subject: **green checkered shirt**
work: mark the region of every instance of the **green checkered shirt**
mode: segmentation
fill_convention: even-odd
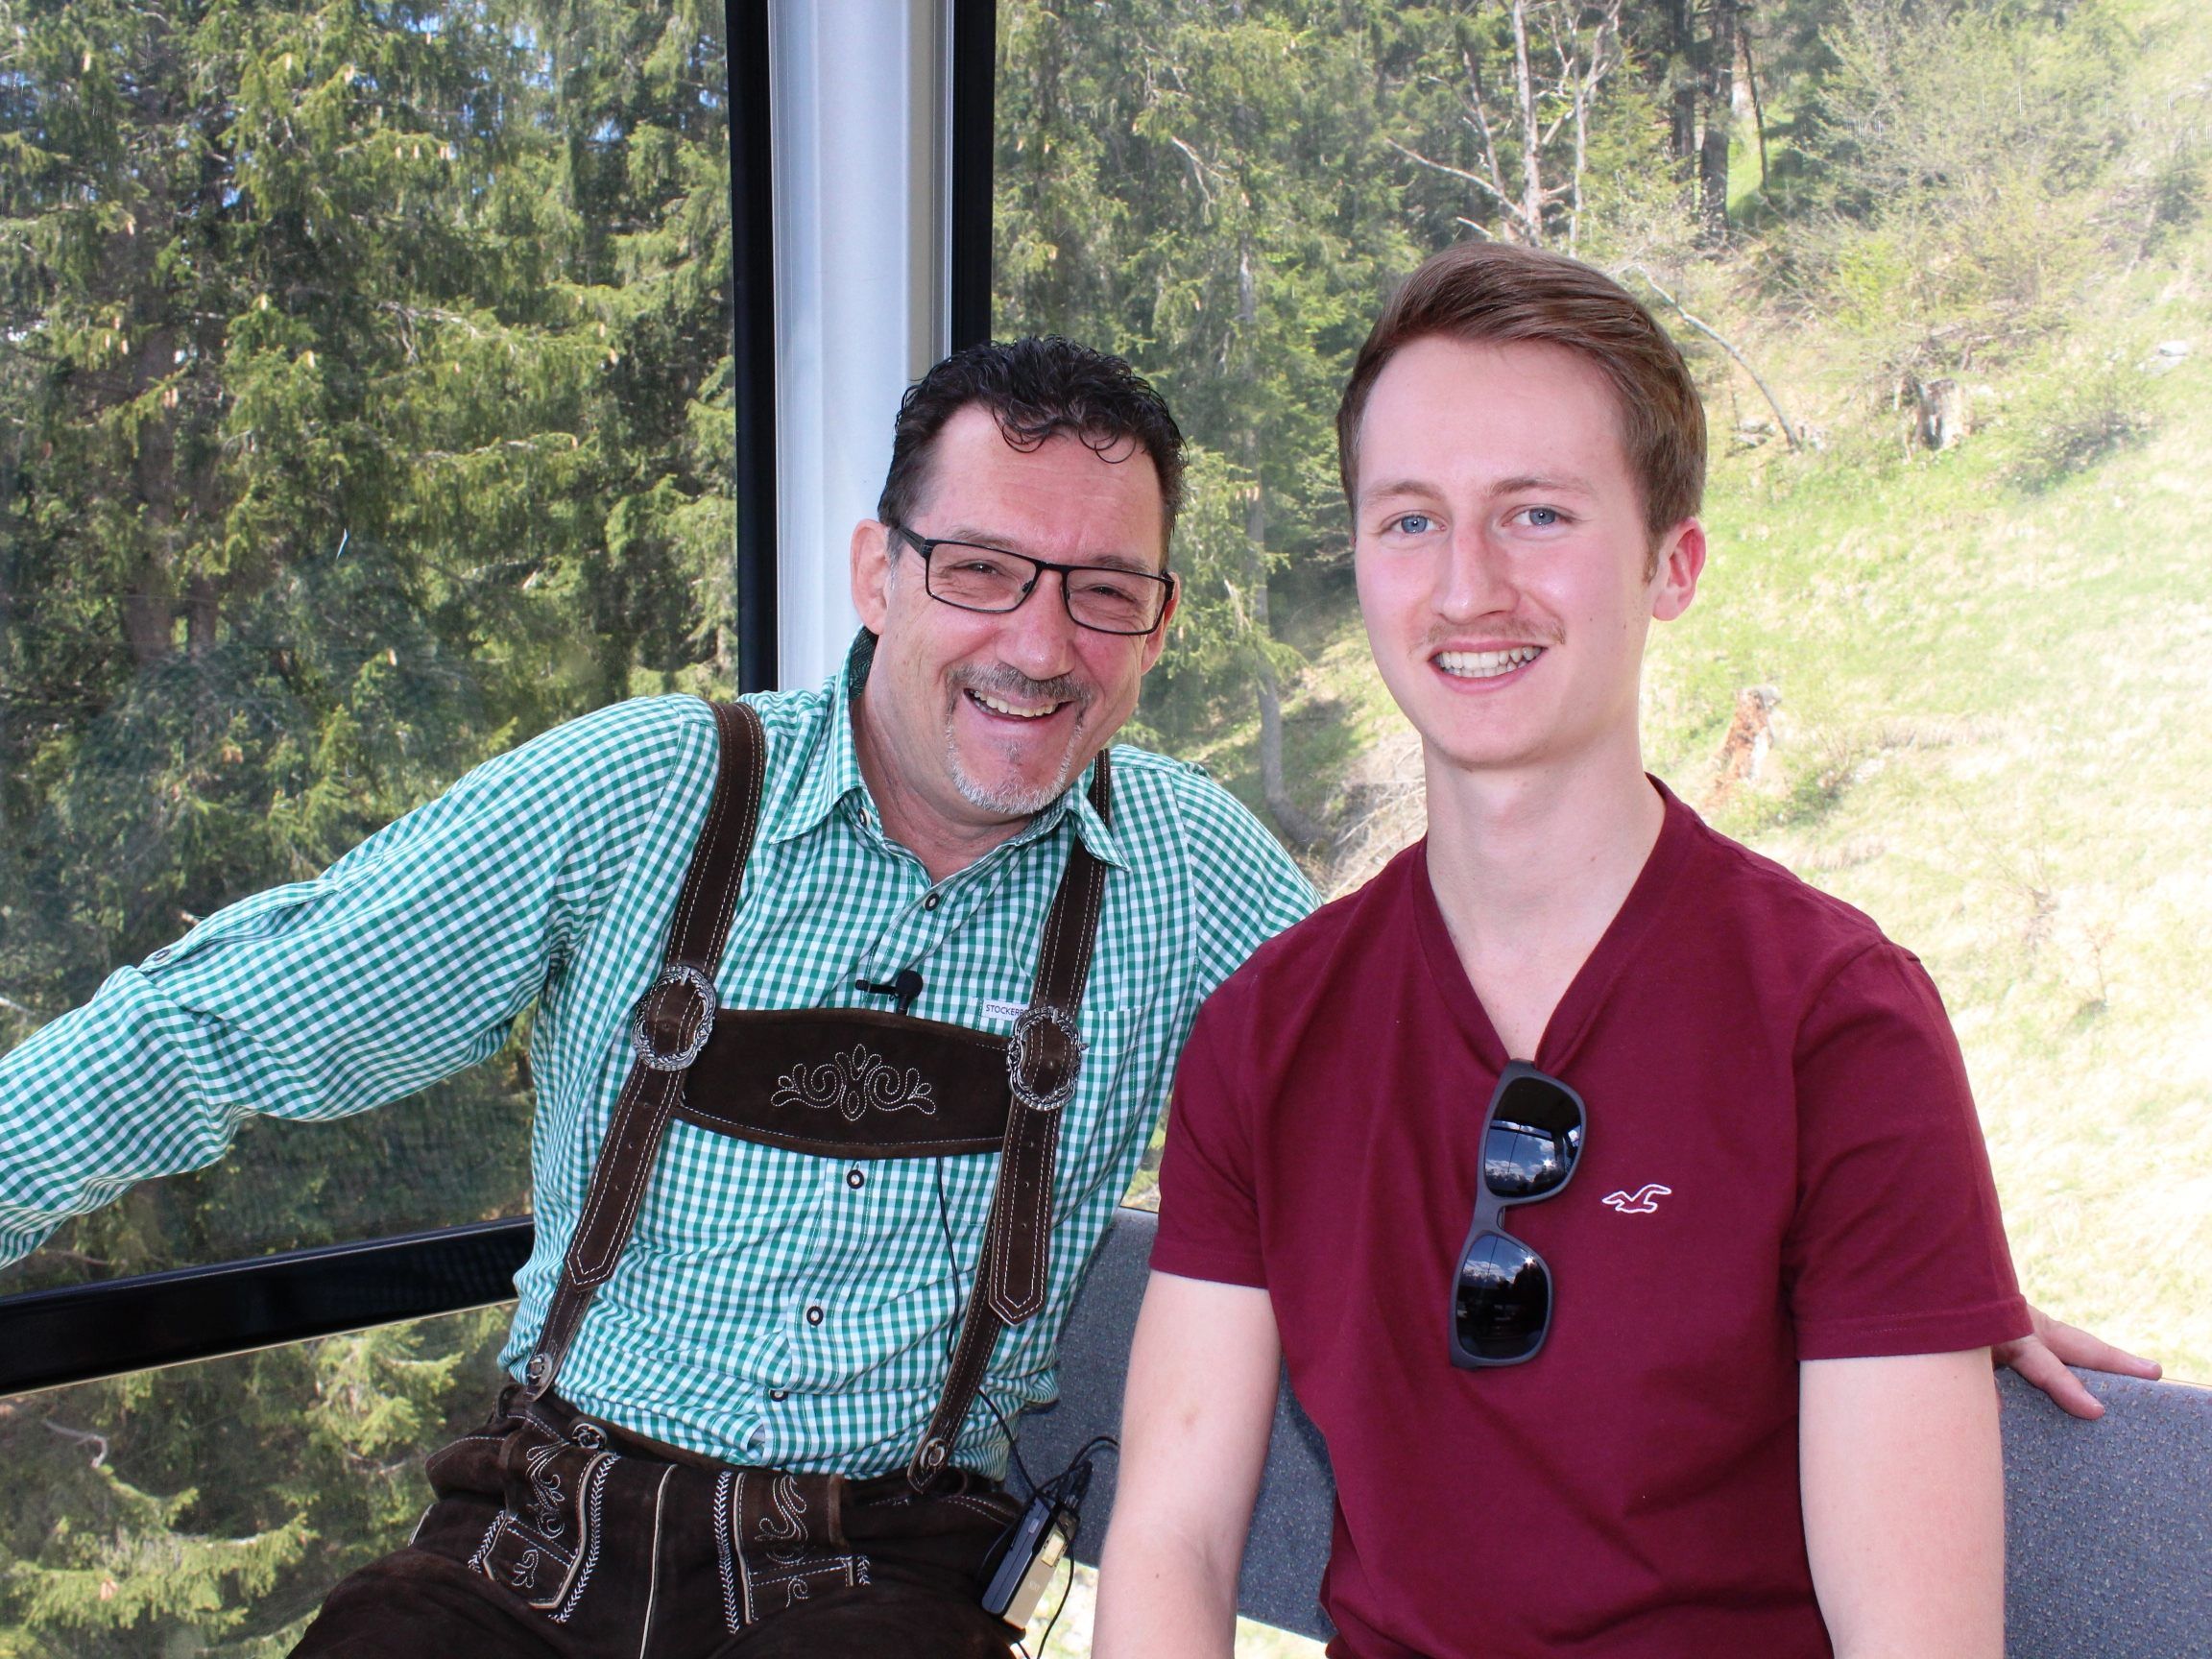
[[[330,1119],[397,1098],[498,1051],[517,1015],[535,1001],[530,1053],[539,1100],[532,1140],[538,1233],[504,1360],[517,1368],[532,1348],[631,1054],[626,1020],[653,974],[717,767],[711,711],[693,698],[625,702],[561,727],[487,764],[346,854],[320,877],[228,906],[0,1059],[0,1262],[27,1253],[61,1220],[113,1198],[129,1182],[213,1163],[248,1115]],[[757,837],[716,985],[724,1005],[756,1008],[884,1006],[854,987],[913,966],[925,978],[915,1016],[1001,1031],[1029,996],[1038,937],[1073,835],[1110,867],[1081,1024],[1087,1049],[1060,1144],[1047,1309],[998,1341],[984,1393],[1002,1416],[1054,1397],[1057,1336],[1085,1262],[1134,1172],[1199,1001],[1257,946],[1311,907],[1308,884],[1244,808],[1193,768],[1132,747],[1116,749],[1111,829],[1076,786],[1006,843],[941,883],[885,835],[858,771],[844,673],[820,691],[752,698],[768,733],[768,780]],[[673,1121],[626,1252],[584,1322],[557,1386],[575,1405],[649,1436],[734,1461],[866,1475],[902,1466],[935,1404],[985,1221],[998,1155],[850,1164],[759,1145]],[[1005,1436],[979,1402],[955,1451],[968,1467],[1002,1469]]]

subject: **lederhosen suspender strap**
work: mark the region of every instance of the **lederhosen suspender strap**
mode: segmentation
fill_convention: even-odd
[[[1006,1062],[1013,1097],[982,1254],[943,1395],[907,1469],[909,1482],[919,1491],[945,1469],[1001,1329],[1032,1318],[1044,1307],[1047,1280],[1053,1179],[1062,1109],[1073,1093],[1082,1054],[1076,1015],[1089,974],[1106,869],[1076,838],[1047,918],[1030,1000],[1016,1022]],[[1092,800],[1103,817],[1111,810],[1108,760],[1103,750],[1097,757]]]
[[[716,784],[669,929],[661,974],[635,1010],[632,1032],[636,1056],[613,1112],[535,1351],[524,1369],[524,1399],[535,1402],[550,1389],[579,1324],[599,1286],[611,1275],[629,1236],[669,1118],[681,1100],[685,1073],[712,1033],[718,1006],[713,985],[757,823],[765,777],[765,740],[757,714],[741,703],[713,704],[720,744]]]
[[[744,1120],[747,1110],[685,1110],[685,1078],[720,1024],[733,1030],[749,1021],[765,1036],[836,1017],[720,1011],[713,986],[757,821],[765,770],[765,742],[757,715],[742,704],[716,704],[720,757],[714,794],[673,917],[660,975],[637,1006],[631,1032],[636,1057],[617,1101],[536,1349],[525,1369],[522,1398],[534,1402],[549,1392],[595,1289],[611,1276],[634,1224],[667,1121],[680,1111],[702,1126],[787,1145],[789,1134]],[[1081,1058],[1077,1012],[1087,981],[1106,870],[1076,839],[1046,919],[1032,994],[1004,1050],[1012,1100],[999,1144],[1001,1160],[975,1282],[943,1394],[906,1472],[919,1491],[944,1471],[1000,1330],[1034,1316],[1044,1306],[1047,1279],[1053,1178],[1062,1109],[1073,1092]],[[1090,797],[1102,818],[1111,814],[1109,765],[1099,755]],[[923,1142],[878,1155],[932,1156],[943,1145]],[[845,1018],[882,1022],[886,1017],[852,1010]],[[970,1140],[956,1150],[986,1150],[993,1142]],[[998,1042],[978,1033],[959,1033],[978,1043]],[[900,1021],[914,1030],[933,1023]]]

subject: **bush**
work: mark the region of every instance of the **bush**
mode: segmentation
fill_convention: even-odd
[[[2154,425],[2142,372],[2115,355],[2080,372],[2062,372],[2053,391],[2029,402],[2014,418],[2016,432],[2010,475],[2016,483],[2030,490],[2047,489],[2091,467],[2109,454],[2146,437]]]

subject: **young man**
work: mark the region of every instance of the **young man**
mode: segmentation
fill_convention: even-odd
[[[1099,1659],[1229,1653],[1240,1550],[1264,1454],[1280,1359],[1330,1447],[1339,1503],[1323,1599],[1346,1659],[1504,1655],[1996,1655],[2002,1647],[2003,1506],[1991,1348],[2028,1334],[1961,1062],[1936,992],[1917,963],[1860,914],[1711,830],[1641,767],[1637,701],[1647,630],[1690,607],[1702,570],[1703,413],[1680,353],[1633,299],[1586,266],[1533,251],[1479,244],[1431,259],[1391,301],[1358,359],[1338,418],[1361,609],[1380,673],[1423,739],[1430,833],[1367,886],[1273,941],[1207,1002],[1181,1064],[1163,1174],[1162,1228],[1130,1369],[1119,1493],[1101,1575]]]

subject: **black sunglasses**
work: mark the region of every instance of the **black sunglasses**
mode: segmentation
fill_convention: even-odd
[[[1506,1065],[1482,1118],[1482,1173],[1471,1225],[1454,1278],[1450,1343],[1451,1361],[1459,1368],[1475,1369],[1522,1363],[1536,1356],[1548,1335],[1552,1300],[1550,1270],[1538,1253],[1502,1229],[1502,1214],[1509,1207],[1554,1196],[1571,1180],[1583,1146],[1586,1119],[1582,1099],[1571,1087],[1527,1064],[1516,1061]]]

